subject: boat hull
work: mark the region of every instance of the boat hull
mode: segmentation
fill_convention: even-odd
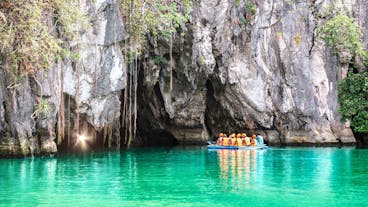
[[[266,149],[270,148],[266,145],[256,146],[228,146],[214,145],[212,144],[207,146],[208,149],[215,149],[213,150],[221,149],[238,150],[254,150],[262,149]]]

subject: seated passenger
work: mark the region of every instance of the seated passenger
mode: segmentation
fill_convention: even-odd
[[[246,136],[245,139],[245,146],[250,146],[251,144],[250,138]]]
[[[236,145],[237,146],[242,146],[242,143],[241,134],[237,134]]]
[[[245,146],[245,140],[246,134],[244,133],[241,134],[242,146]]]
[[[262,136],[259,134],[258,133],[256,137],[258,145],[262,145],[260,146],[264,145],[264,141]]]
[[[229,146],[230,141],[228,137],[224,136],[226,137],[223,137],[223,146]]]
[[[219,133],[219,138],[217,140],[217,145],[223,145],[223,136],[224,134],[223,133]]]
[[[236,137],[235,133],[232,137],[231,142],[231,146],[236,146]]]
[[[256,135],[252,135],[251,146],[257,146],[257,142]]]

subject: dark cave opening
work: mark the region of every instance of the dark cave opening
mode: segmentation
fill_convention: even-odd
[[[137,127],[136,136],[130,145],[135,146],[171,146],[179,144],[174,137],[167,129],[170,125],[170,120],[164,109],[164,99],[160,87],[159,82],[156,83],[153,88],[148,88],[147,84],[144,84],[144,69],[147,69],[140,63],[138,72],[137,101]],[[125,126],[121,126],[120,132],[121,142],[121,148],[126,147],[125,143],[126,139],[125,134],[126,129]],[[123,110],[124,102],[124,90],[121,96],[121,109]],[[130,77],[129,73],[127,75],[127,81]],[[161,117],[156,117],[158,113]],[[122,110],[120,114],[124,114]],[[174,77],[176,74],[174,72]]]
[[[206,97],[205,121],[205,124],[211,139],[213,140],[217,138],[218,134],[218,133],[223,132],[229,134],[231,133],[229,132],[237,132],[237,129],[233,127],[236,126],[231,119],[232,118],[226,115],[229,114],[225,112],[225,110],[215,97],[215,93],[221,93],[221,91],[216,91],[212,80],[207,80],[206,85],[207,92]]]
[[[153,92],[150,96],[147,88],[143,86],[143,75],[139,77],[140,82],[138,86],[138,105],[140,110],[138,110],[137,125],[137,138],[140,145],[147,146],[171,146],[179,144],[174,137],[167,129],[170,124],[170,120],[164,109],[164,99],[160,89],[159,81],[153,86]],[[155,116],[153,110],[158,110],[155,112],[159,112],[161,120],[158,120]],[[148,107],[151,105],[157,107]]]
[[[356,147],[359,148],[367,148],[368,146],[368,134],[366,133],[361,133],[357,132],[353,129],[352,129],[356,142]]]

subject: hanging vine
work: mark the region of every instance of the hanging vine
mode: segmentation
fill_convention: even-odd
[[[160,38],[169,41],[170,47],[169,51],[170,55],[170,92],[173,87],[172,73],[173,75],[173,57],[172,53],[173,41],[174,36],[180,26],[189,20],[189,16],[190,0],[185,0],[181,2],[170,0],[121,0],[121,8],[123,15],[123,20],[127,28],[128,37],[125,41],[125,45],[124,52],[126,60],[127,69],[126,73],[129,77],[126,84],[124,96],[124,100],[122,124],[125,128],[125,144],[129,147],[132,140],[136,137],[137,123],[137,93],[138,85],[139,63],[139,56],[145,52],[144,44],[145,46],[147,41],[146,35],[149,33],[155,38]]]
[[[40,99],[36,105],[32,118],[34,118],[41,113],[48,113],[52,110],[52,106],[47,99],[44,99],[42,92],[42,85],[34,75],[36,70],[47,70],[57,62],[58,77],[61,81],[63,78],[63,72],[58,61],[62,58],[66,58],[71,61],[75,61],[76,57],[67,42],[74,40],[82,28],[88,25],[87,16],[82,13],[79,6],[79,0],[4,0],[0,2],[0,40],[1,68],[6,71],[7,75],[10,79],[9,89],[15,89],[24,78],[33,77],[37,84],[41,89]],[[64,137],[64,98],[61,86],[60,97],[60,104],[58,107],[57,141],[59,145]],[[47,75],[47,71],[43,74]]]

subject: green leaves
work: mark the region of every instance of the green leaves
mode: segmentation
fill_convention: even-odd
[[[85,17],[81,12],[79,8],[79,4],[77,0],[29,0],[25,1],[17,0],[13,0],[8,8],[0,8],[0,12],[6,21],[1,21],[4,23],[0,28],[0,52],[6,56],[6,67],[8,71],[12,71],[16,75],[22,75],[33,72],[36,69],[47,69],[66,52],[63,49],[63,40],[71,40],[77,33],[79,29],[78,25],[83,24]],[[57,37],[54,33],[54,25],[60,26],[63,37]],[[50,19],[54,20],[53,25],[49,22]]]
[[[79,1],[77,0],[53,0],[53,2],[52,7],[56,16],[56,18],[57,24],[61,26],[62,32],[62,37],[67,40],[71,40],[75,39],[77,35],[81,28],[87,28],[89,25],[87,16],[83,14],[79,8]]]
[[[365,66],[368,67],[368,52],[363,50],[362,37],[362,30],[355,21],[354,19],[344,14],[344,12],[333,7],[331,7],[326,14],[322,15],[326,18],[329,18],[323,25],[318,28],[319,37],[323,39],[327,46],[332,47],[333,51],[339,54],[348,52],[353,56],[362,58],[365,62]],[[338,97],[340,105],[339,111],[342,116],[342,121],[350,120],[352,129],[357,132],[364,133],[368,133],[368,73],[364,72],[356,74],[349,72],[348,76],[338,84]],[[347,56],[350,60],[346,61],[351,61],[351,57]]]
[[[342,116],[342,120],[344,121],[347,119],[351,121],[351,125],[354,130],[358,132],[364,133],[368,133],[368,73],[367,71],[357,74],[349,73],[348,77],[341,81],[338,86],[339,91],[338,95],[340,106],[339,111]]]
[[[257,11],[257,9],[256,5],[251,2],[247,2],[245,5],[245,9],[253,15],[255,15]]]
[[[361,40],[362,36],[361,28],[357,24],[354,19],[342,14],[339,14],[326,21],[318,30],[320,37],[324,40],[327,45],[332,47],[336,52],[346,50],[350,52],[354,55],[362,55],[363,53],[362,44]]]
[[[53,109],[52,104],[47,100],[43,98],[41,98],[39,102],[35,105],[34,106],[34,111],[32,115],[30,116],[33,118],[39,117],[42,114],[46,116],[48,116],[51,112]]]
[[[155,37],[161,37],[167,40],[175,33],[177,32],[181,25],[188,21],[189,17],[188,13],[189,13],[190,0],[186,0],[180,2],[172,0],[138,0],[134,1],[128,0],[122,0],[121,8],[128,30],[130,41],[130,50],[137,51],[141,49],[144,42],[146,41],[145,36],[147,33],[151,33]]]

